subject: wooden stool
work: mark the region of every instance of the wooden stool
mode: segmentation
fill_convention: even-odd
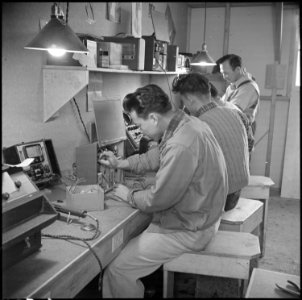
[[[218,231],[213,239],[203,251],[197,252],[187,252],[168,262],[163,265],[163,298],[173,297],[174,283],[174,272],[178,272],[212,276],[232,278],[248,281],[252,271],[251,263],[252,259],[258,258],[260,254],[259,240],[258,237],[252,234],[243,232]],[[241,294],[243,295],[243,286],[242,284]]]
[[[254,233],[259,236],[260,248],[262,254],[263,248],[263,235],[264,235],[262,223],[264,219],[264,203],[258,200],[242,198],[240,197],[238,202],[235,208],[229,211],[223,213],[221,220],[219,230],[228,231],[243,232]]]
[[[245,198],[252,199],[269,199],[270,187],[275,184],[274,183],[269,177],[261,176],[250,175],[250,177],[248,185],[242,189],[241,194],[240,196]]]
[[[269,177],[251,175],[249,181],[248,186],[244,187],[241,192],[240,197],[251,199],[255,199],[259,200],[264,203],[264,208],[263,221],[260,225],[260,232],[262,233],[261,242],[261,256],[262,258],[265,254],[266,232],[267,215],[268,209],[268,205],[270,194],[270,187],[275,184],[274,183]]]

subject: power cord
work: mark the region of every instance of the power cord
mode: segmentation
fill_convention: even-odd
[[[61,235],[43,234],[42,232],[41,236],[43,237],[47,237],[56,239],[60,239],[68,241],[69,240],[77,240],[81,241],[86,244],[88,248],[95,257],[100,267],[100,274],[98,286],[99,291],[103,290],[102,289],[103,275],[103,267],[101,261],[95,252],[87,241],[89,241],[93,240],[98,237],[99,233],[100,233],[99,228],[99,222],[98,220],[94,218],[95,221],[97,225],[93,236],[89,238],[82,238],[70,235]]]
[[[74,105],[75,103],[80,119],[86,134],[88,141],[90,141],[90,139],[86,128],[82,119],[82,117],[77,103],[75,98],[73,96]]]
[[[156,60],[161,69],[164,71],[168,86],[169,89],[171,102],[173,105],[174,107],[174,104],[172,100],[172,93],[171,88],[170,86],[168,77],[166,71],[162,66],[158,60],[156,56],[155,58]]]
[[[171,89],[168,78],[166,71],[162,66],[159,61],[157,57],[155,57],[156,61],[162,70],[164,71],[168,86],[169,89],[171,102],[173,105],[174,107],[174,104],[172,100],[172,94]],[[151,9],[150,13],[152,24],[154,32],[155,35],[155,29],[154,22],[152,14],[152,10]]]

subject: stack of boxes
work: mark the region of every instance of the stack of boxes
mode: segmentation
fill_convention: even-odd
[[[48,60],[48,64],[57,65],[73,65],[82,66],[90,68],[98,68],[127,69],[138,71],[158,71],[163,72],[167,71],[176,72],[179,59],[178,46],[168,44],[168,42],[156,40],[155,35],[147,36],[142,36],[142,38],[109,36],[98,37],[82,34],[77,34],[90,52],[87,54],[79,54],[81,53],[70,54],[61,60],[55,59],[49,56]]]

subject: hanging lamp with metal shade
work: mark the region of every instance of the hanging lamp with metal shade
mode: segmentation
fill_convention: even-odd
[[[206,41],[205,43],[206,31],[206,2],[205,4],[205,8],[204,27],[204,32],[203,41],[204,41],[202,45],[201,51],[197,51],[197,52],[193,57],[191,63],[190,61],[190,65],[197,66],[212,66],[216,65],[216,63],[208,53],[207,48]]]
[[[88,53],[88,50],[78,37],[64,20],[63,18],[63,14],[60,7],[54,2],[51,9],[51,18],[49,22],[45,25],[39,33],[28,45],[24,47],[25,49],[40,50],[44,50],[55,56],[63,56],[66,52],[83,53]]]

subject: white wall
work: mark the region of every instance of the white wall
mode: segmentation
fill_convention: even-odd
[[[72,102],[68,102],[60,110],[57,118],[43,124],[43,100],[42,67],[46,60],[46,53],[39,51],[27,50],[23,49],[36,35],[39,30],[39,20],[49,20],[52,2],[27,2],[11,3],[7,2],[2,5],[2,147],[7,147],[22,142],[28,142],[45,138],[50,138],[53,142],[61,170],[70,169],[75,159],[75,147],[88,143],[76,109]],[[96,23],[91,25],[86,22],[85,2],[70,2],[68,23],[73,30],[78,33],[87,33],[99,36],[110,36],[122,32],[130,34],[131,2],[121,2],[122,14],[121,25],[106,20],[106,2],[92,2]],[[118,95],[122,98],[128,93],[145,84],[149,83],[149,76],[130,75],[125,78],[120,75],[109,75],[104,80],[104,93],[108,98],[112,95]],[[169,3],[176,28],[175,44],[179,46],[181,51],[186,51],[187,15],[187,8],[185,3]],[[86,97],[84,88],[76,97],[85,125],[93,118],[93,112],[86,112]],[[151,35],[153,31],[151,19],[148,15],[149,8],[148,3],[143,3],[142,31],[143,35]],[[154,3],[155,10],[164,14],[168,3]],[[65,14],[66,8],[66,3],[60,3]],[[169,92],[167,85],[163,84],[164,91]],[[161,82],[165,82],[164,75]]]
[[[274,10],[273,6],[251,6],[249,7],[231,7],[230,20],[229,53],[233,53],[242,57],[243,62],[247,69],[256,79],[259,85],[260,91],[262,96],[271,96],[272,91],[265,88],[266,65],[274,63],[274,35],[275,27]],[[271,160],[271,172],[270,176],[275,183],[274,188],[281,188],[288,115],[289,102],[282,100],[276,102],[276,107]],[[224,24],[225,16],[225,9],[220,7],[218,8],[211,8],[207,7],[206,41],[208,51],[215,61],[223,55]],[[189,24],[189,32],[191,32],[188,45],[188,51],[194,53],[201,48],[201,44],[203,40],[204,16],[204,9],[192,9]],[[297,10],[291,9],[283,9],[283,37],[281,53],[281,64],[283,64],[288,68],[289,59],[291,28],[291,24],[293,17]],[[264,175],[265,169],[267,144],[268,140],[266,135],[258,144],[252,157],[251,166],[251,173],[254,175]],[[270,100],[261,100],[259,112],[257,116],[257,129],[255,138],[257,142],[268,129],[270,114]],[[283,90],[278,90],[277,95],[286,96],[286,84]],[[288,76],[288,69],[286,73],[285,84]],[[300,122],[298,118],[295,122]]]
[[[285,151],[284,166],[282,179],[281,196],[287,198],[291,198],[300,199],[301,195],[300,184],[300,124],[300,81],[301,75],[298,75],[299,84],[296,84],[296,80],[292,81],[291,99],[290,103],[289,112],[287,133]],[[295,66],[296,66],[293,71],[293,77],[294,79],[298,70],[299,74],[301,65],[297,66],[298,55],[300,56],[300,32],[301,31],[297,30],[295,35],[294,40],[298,41],[295,46],[295,53],[293,57],[293,61]],[[293,19],[298,25],[300,21],[298,15],[298,14]]]

